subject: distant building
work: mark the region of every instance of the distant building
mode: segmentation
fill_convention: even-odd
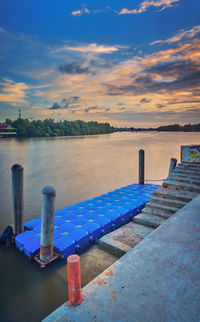
[[[15,137],[17,133],[17,129],[8,124],[4,124],[0,125],[0,138],[2,138]]]

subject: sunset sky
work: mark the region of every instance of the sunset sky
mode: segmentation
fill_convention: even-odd
[[[53,118],[57,120],[77,120],[107,122],[116,126],[153,127],[163,124],[175,124],[200,123],[200,0],[89,0],[85,2],[77,0],[0,0],[0,121],[4,121],[7,117],[14,119],[18,118],[18,110],[21,109],[23,118],[36,119]]]

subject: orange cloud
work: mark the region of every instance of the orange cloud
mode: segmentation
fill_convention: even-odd
[[[162,11],[168,7],[172,7],[175,4],[181,0],[160,0],[154,1],[150,0],[146,0],[141,3],[139,9],[134,9],[130,10],[126,8],[124,8],[118,13],[119,15],[128,14],[139,14],[145,12],[150,7],[155,7],[159,8],[160,7]]]
[[[151,43],[150,45],[160,44],[167,43],[169,44],[177,42],[183,39],[184,38],[192,38],[197,35],[200,31],[200,25],[199,25],[187,30],[182,30],[177,34],[170,38],[163,40],[158,40]]]
[[[2,87],[0,94],[0,102],[16,103],[17,102],[25,102],[26,92],[29,88],[29,86],[24,83],[17,83],[11,80],[4,78],[2,83],[1,81],[0,84]]]
[[[91,43],[93,44],[78,46],[64,46],[60,48],[59,48],[54,52],[72,51],[83,53],[95,53],[102,54],[115,52],[119,50],[118,47],[120,46],[114,46],[98,45],[95,43]]]

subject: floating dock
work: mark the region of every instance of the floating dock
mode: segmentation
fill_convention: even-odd
[[[159,185],[147,184],[143,185],[137,184],[133,184],[113,191],[95,198],[69,206],[63,209],[55,211],[54,226],[54,249],[65,258],[72,254],[83,251],[98,241],[98,239],[132,220],[134,216],[140,213],[153,194],[154,191],[160,187]],[[41,222],[41,218],[28,221],[24,224],[27,230],[17,235],[15,241],[17,248],[31,258],[39,252],[40,248]]]

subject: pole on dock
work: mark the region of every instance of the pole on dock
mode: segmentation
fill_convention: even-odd
[[[144,184],[144,150],[140,149],[139,152],[139,184]]]
[[[43,196],[42,201],[41,222],[41,231],[40,252],[40,259],[42,262],[46,262],[53,258],[53,241],[54,221],[55,199],[56,193],[55,189],[51,186],[45,186],[42,191]]]
[[[173,170],[174,169],[175,169],[177,163],[177,159],[175,158],[171,158],[170,161],[169,172],[168,177],[170,175]]]
[[[67,264],[68,282],[68,290],[69,304],[70,306],[74,306],[80,304],[82,300],[81,293],[81,282],[80,263],[80,258],[78,255],[74,254],[74,255],[69,256],[67,260]]]
[[[15,236],[24,231],[24,208],[23,187],[23,168],[22,166],[18,164],[14,164],[11,168],[12,174],[12,186],[13,206],[13,232]]]

